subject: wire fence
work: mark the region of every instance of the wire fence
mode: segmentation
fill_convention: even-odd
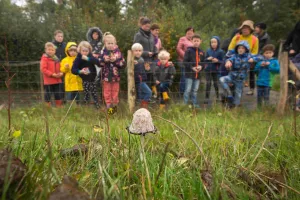
[[[43,85],[41,78],[40,67],[39,62],[33,62],[26,64],[26,62],[18,62],[10,61],[10,74],[14,76],[11,83],[12,107],[23,107],[32,106],[39,103],[42,103],[44,94],[42,89]],[[223,91],[219,81],[220,73],[220,69],[224,63],[217,63],[219,68],[215,71],[205,69],[210,62],[201,62],[199,63],[204,69],[199,73],[200,85],[198,92],[198,101],[200,105],[204,104],[210,107],[222,103],[222,98]],[[173,62],[176,72],[172,85],[169,89],[169,95],[171,98],[170,105],[179,103],[183,103],[183,91],[180,91],[180,85],[182,84],[183,72],[185,69],[183,66],[188,63],[177,62]],[[241,102],[242,107],[253,109],[257,107],[257,93],[255,88],[253,96],[246,93],[250,90],[249,77],[245,81],[245,85],[249,85],[243,87],[243,92]],[[127,70],[125,69],[119,71],[120,76],[121,76],[119,96],[120,102],[127,102],[128,97]],[[1,78],[0,83],[1,87],[0,92],[0,105],[8,102],[8,96],[7,89],[5,86],[5,82],[7,75],[4,69],[0,69],[0,76]],[[218,96],[216,92],[213,81],[211,81],[211,87],[209,90],[209,98],[205,97],[207,93],[206,89],[208,82],[207,76],[212,73],[216,74],[218,78],[217,81],[217,88],[219,92]],[[105,105],[103,98],[103,85],[100,80],[97,84],[97,93],[99,104]],[[279,99],[279,92],[277,91],[271,90],[270,95],[270,105],[276,105]],[[158,93],[158,98],[151,98],[151,102],[150,106],[154,106],[160,103],[160,96]],[[84,93],[80,92],[80,101],[82,104]],[[66,101],[66,92],[62,91],[62,95]],[[248,70],[248,75],[253,69]],[[156,63],[149,63],[154,66]],[[149,83],[150,87],[154,83]],[[93,104],[92,97],[90,103]]]

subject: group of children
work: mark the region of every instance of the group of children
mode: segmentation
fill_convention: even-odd
[[[54,95],[56,106],[61,106],[64,98],[62,92],[66,91],[66,99],[70,101],[74,100],[79,101],[80,97],[80,92],[84,92],[84,102],[89,103],[91,94],[93,98],[96,108],[100,108],[97,89],[97,80],[101,79],[103,97],[109,113],[115,113],[119,102],[120,80],[120,70],[126,67],[125,61],[117,45],[116,38],[109,32],[102,34],[101,30],[94,27],[88,31],[87,37],[89,41],[81,41],[78,46],[75,42],[68,42],[64,47],[65,58],[60,60],[62,51],[58,57],[56,53],[59,48],[54,42],[47,42],[45,45],[45,52],[41,59],[41,71],[43,74],[46,105],[51,105],[51,95]],[[183,61],[185,69],[185,90],[183,95],[184,103],[189,105],[190,99],[194,107],[199,107],[198,98],[198,91],[200,83],[200,72],[205,70],[206,78],[206,101],[209,99],[211,86],[211,82],[213,82],[217,98],[219,98],[219,81],[223,90],[223,94],[231,107],[239,106],[241,99],[244,83],[250,68],[250,63],[256,62],[255,72],[258,72],[257,85],[257,101],[260,106],[263,101],[268,104],[273,73],[279,73],[279,65],[277,60],[273,57],[275,49],[274,45],[268,44],[263,49],[263,55],[251,55],[248,42],[244,41],[240,41],[236,46],[234,50],[230,51],[226,54],[220,48],[220,39],[216,36],[212,37],[210,41],[210,47],[206,52],[202,51],[200,47],[202,41],[200,36],[196,34],[192,38],[192,46],[186,50]],[[168,92],[170,87],[173,83],[176,71],[172,62],[170,62],[170,54],[165,50],[161,50],[158,55],[155,68],[151,72],[153,75],[153,81],[159,93],[160,101],[160,108],[164,109],[170,98]],[[137,98],[141,103],[141,107],[147,108],[152,95],[151,86],[147,81],[147,75],[151,67],[145,63],[142,57],[143,47],[139,42],[132,45],[132,50],[134,57],[134,76],[137,94]],[[220,77],[218,69],[223,62],[229,72],[228,75]],[[62,31],[55,31],[55,39],[59,33],[63,37]]]

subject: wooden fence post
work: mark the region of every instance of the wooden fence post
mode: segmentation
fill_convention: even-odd
[[[135,83],[134,76],[134,60],[133,55],[131,50],[128,50],[127,59],[127,68],[128,86],[128,103],[130,112],[133,113],[135,107],[136,93]]]
[[[283,115],[285,110],[287,100],[288,92],[288,82],[287,84],[288,79],[288,75],[289,63],[288,54],[287,52],[283,52],[280,56],[280,96],[277,108],[277,112],[281,115]]]

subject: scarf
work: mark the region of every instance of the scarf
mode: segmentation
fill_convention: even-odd
[[[140,27],[140,31],[145,34],[145,35],[150,36],[151,32],[152,31],[146,31],[141,28]]]
[[[59,62],[59,60],[57,56],[56,55],[52,56],[51,56],[47,54],[44,54],[49,58],[50,58],[54,61]]]

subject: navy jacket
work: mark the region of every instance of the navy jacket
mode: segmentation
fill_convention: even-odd
[[[200,72],[198,72],[198,74],[197,78],[196,77],[196,72],[191,69],[194,67],[196,67],[196,51],[197,49],[194,47],[188,47],[184,55],[184,60],[183,60],[185,68],[185,77],[188,78],[197,79],[201,78],[200,77]],[[198,65],[200,65],[203,67],[205,67],[200,62],[203,62],[205,59],[205,53],[199,48],[198,47],[198,51],[199,61]],[[203,70],[203,68],[201,69]]]
[[[66,47],[66,43],[64,42],[60,43],[55,40],[52,41],[52,42],[56,47],[56,55],[59,59],[60,61],[66,57],[65,49]]]
[[[215,36],[211,37],[215,39],[216,39],[218,43],[217,49],[215,50],[211,47],[206,51],[206,55],[205,62],[211,62],[205,66],[205,71],[213,72],[217,72],[219,69],[221,64],[220,64],[223,60],[225,54],[223,50],[220,47],[220,41],[219,37]],[[212,61],[211,60],[207,60],[208,56],[209,57],[217,58],[218,59],[220,63],[212,63]]]
[[[135,58],[135,59],[138,63],[134,65],[134,73],[135,83],[137,84],[142,82],[146,82],[147,81],[147,77],[145,69],[144,62],[143,58]]]
[[[91,53],[88,55],[89,61],[84,60],[83,61],[82,56],[79,52],[75,60],[74,61],[72,69],[72,73],[81,77],[83,81],[90,82],[94,82],[96,77],[97,73],[95,65],[100,66],[99,61],[99,60],[93,57]],[[81,70],[84,68],[88,68],[90,72],[88,75],[83,74],[79,74],[79,70]]]

